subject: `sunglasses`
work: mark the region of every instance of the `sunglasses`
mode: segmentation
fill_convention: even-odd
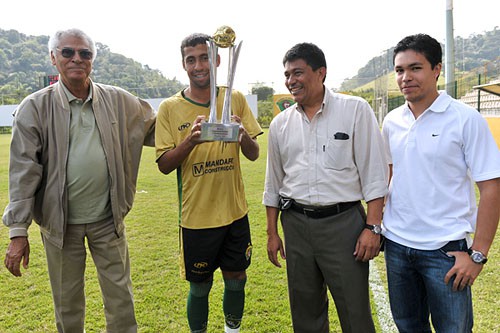
[[[59,51],[60,49],[61,55],[65,58],[73,58],[76,52],[78,52],[78,53],[80,57],[81,58],[85,60],[91,60],[93,56],[93,54],[90,50],[86,49],[82,49],[77,51],[74,48],[65,47],[61,49],[57,48]]]

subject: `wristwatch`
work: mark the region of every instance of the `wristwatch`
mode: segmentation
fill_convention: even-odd
[[[487,258],[482,252],[471,249],[468,249],[468,253],[473,262],[477,264],[484,264],[486,263],[488,259]]]
[[[382,229],[380,225],[375,225],[365,224],[364,228],[371,230],[374,234],[379,235],[383,234],[382,233]]]

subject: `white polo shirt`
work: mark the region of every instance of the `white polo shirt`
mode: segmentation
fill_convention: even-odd
[[[389,239],[405,246],[425,250],[432,250],[440,248],[450,241],[466,238],[474,232],[477,212],[474,183],[500,177],[500,152],[486,122],[478,111],[452,98],[443,91],[430,107],[416,120],[406,104],[390,112],[383,121],[383,135],[388,159],[393,165],[393,173],[383,219],[384,235]]]

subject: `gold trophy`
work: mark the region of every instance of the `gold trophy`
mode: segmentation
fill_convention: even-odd
[[[242,41],[240,41],[235,47],[234,43],[236,36],[234,30],[228,26],[221,26],[207,42],[210,71],[210,113],[208,122],[202,122],[201,133],[201,139],[207,141],[223,141],[234,142],[238,141],[239,128],[239,124],[235,123],[231,123],[231,105],[232,89],[237,63]],[[229,49],[227,87],[224,98],[224,102],[220,121],[217,117],[217,56],[219,47]]]

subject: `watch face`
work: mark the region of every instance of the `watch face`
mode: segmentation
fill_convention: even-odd
[[[375,225],[365,224],[365,228],[372,231],[374,234],[379,235],[382,233],[382,229],[380,225]]]
[[[471,259],[476,263],[484,263],[486,262],[485,258],[486,259],[482,253],[478,252],[473,252],[471,255]]]

